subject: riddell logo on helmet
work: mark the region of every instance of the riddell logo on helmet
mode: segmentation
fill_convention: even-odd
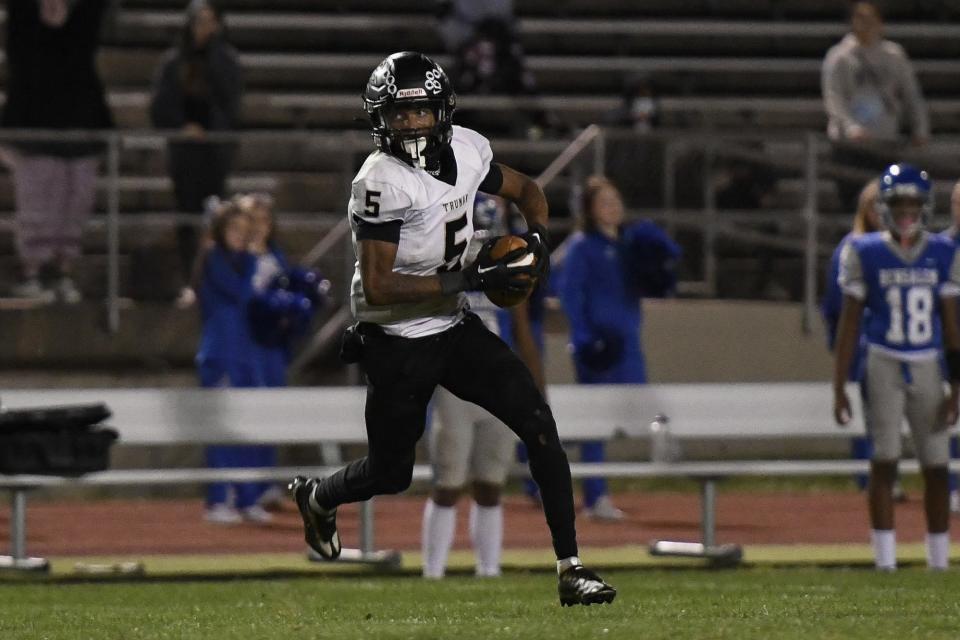
[[[407,89],[402,89],[397,92],[395,97],[399,99],[401,98],[414,97],[426,97],[427,94],[424,88],[411,88]]]

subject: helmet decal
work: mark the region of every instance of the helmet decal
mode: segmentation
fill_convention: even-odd
[[[434,94],[438,94],[442,89],[442,85],[439,79],[441,76],[441,72],[433,70],[428,70],[425,74],[424,88]]]

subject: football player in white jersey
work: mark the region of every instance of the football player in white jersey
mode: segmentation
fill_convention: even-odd
[[[546,229],[548,206],[541,188],[530,178],[494,161],[490,145],[480,133],[451,124],[457,98],[444,71],[428,57],[416,52],[399,52],[388,57],[373,70],[362,97],[376,146],[354,179],[348,209],[357,260],[350,301],[357,323],[344,333],[343,360],[360,362],[367,375],[366,422],[369,454],[324,479],[297,477],[289,485],[304,521],[306,543],[325,559],[338,558],[341,549],[335,521],[337,506],[406,490],[411,481],[416,445],[425,428],[427,406],[437,385],[487,410],[515,432],[528,447],[531,475],[539,485],[557,559],[561,605],[611,603],[617,592],[578,560],[574,506],[569,466],[550,410],[526,366],[502,341],[489,331],[467,305],[465,291],[524,290],[530,286],[529,275],[545,278],[550,261]],[[475,262],[465,266],[465,255],[473,230],[472,210],[477,191],[502,196],[516,205],[528,223],[527,246],[494,260],[490,256],[494,238],[485,243]]]

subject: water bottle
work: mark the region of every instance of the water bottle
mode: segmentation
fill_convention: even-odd
[[[659,413],[650,424],[649,428],[650,432],[650,458],[652,462],[663,463],[670,462],[676,459],[676,453],[674,443],[670,431],[669,420],[668,416]]]

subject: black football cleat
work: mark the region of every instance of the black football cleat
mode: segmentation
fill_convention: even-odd
[[[289,483],[288,488],[296,503],[304,524],[305,540],[309,547],[326,560],[335,560],[341,555],[341,545],[336,525],[336,509],[319,511],[311,507],[309,500],[317,482],[315,478],[307,478],[303,476],[297,476]]]
[[[558,590],[561,606],[588,605],[602,603],[611,603],[617,595],[616,589],[602,580],[598,575],[581,565],[577,565],[567,569],[560,574],[558,580]]]

